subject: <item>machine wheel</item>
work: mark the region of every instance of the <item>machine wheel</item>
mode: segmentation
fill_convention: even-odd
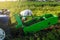
[[[0,40],[3,40],[5,37],[5,31],[4,30],[0,28]]]
[[[11,37],[10,28],[6,26],[1,26],[0,29],[0,39],[3,40],[11,40]]]

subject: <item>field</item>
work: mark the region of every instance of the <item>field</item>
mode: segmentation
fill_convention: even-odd
[[[11,23],[15,23],[15,20],[13,16],[14,13],[21,13],[19,12],[25,9],[31,9],[33,11],[33,15],[38,15],[39,16],[46,13],[56,14],[60,12],[60,8],[59,4],[60,6],[59,2],[43,2],[45,3],[41,2],[0,2],[0,6],[1,4],[0,9],[6,8],[10,10],[11,11],[10,15],[11,19]],[[58,4],[58,6],[54,7],[53,6],[49,6],[49,4]],[[42,4],[46,6],[43,7],[41,6]],[[48,6],[47,7],[47,5],[48,5]],[[52,9],[53,9],[53,10],[52,11]]]
[[[39,16],[47,13],[48,14],[50,13],[55,15],[58,15],[58,13],[60,13],[60,5],[59,2],[54,2],[54,3],[53,2],[47,2],[47,3],[46,2],[42,3],[42,2],[0,2],[0,9],[6,8],[9,9],[11,11],[10,17],[11,17],[11,23],[15,23],[15,20],[14,17],[13,17],[14,13],[20,13],[20,11],[24,10],[24,9],[31,9],[33,11],[33,14],[34,16]],[[39,33],[36,34],[38,35],[37,40],[59,40],[59,37],[60,37],[60,29],[56,29],[54,28],[52,31],[48,31],[46,32],[45,31],[43,32],[41,31]],[[28,37],[28,36],[25,36],[23,37],[24,39],[23,40],[29,40],[30,39],[30,40],[35,40],[34,36],[30,36]],[[49,4],[53,3],[54,4],[55,3],[55,4],[58,4],[58,6],[55,6],[55,7],[54,6],[49,6]],[[22,38],[21,37],[19,37],[12,40],[22,40]],[[41,6],[41,4],[44,4],[45,6],[44,7]],[[50,3],[48,4],[48,3]],[[45,4],[46,4],[46,5]]]

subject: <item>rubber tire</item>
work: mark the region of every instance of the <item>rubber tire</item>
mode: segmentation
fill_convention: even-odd
[[[12,37],[10,32],[10,28],[6,25],[0,25],[0,28],[4,30],[5,32],[5,39],[3,40],[11,40],[11,36]]]

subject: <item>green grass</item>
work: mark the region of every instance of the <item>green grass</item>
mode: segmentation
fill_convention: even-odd
[[[24,2],[22,3],[21,1],[22,5],[26,6],[25,5],[31,6],[32,5],[38,6],[45,5],[55,4],[60,5],[59,3],[60,3],[60,2],[37,2],[35,1],[36,2],[32,1],[27,1],[29,2]]]

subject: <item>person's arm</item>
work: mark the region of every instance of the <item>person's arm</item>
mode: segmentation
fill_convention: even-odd
[[[29,12],[30,17],[31,15],[32,17],[33,19],[33,14],[31,10]]]

